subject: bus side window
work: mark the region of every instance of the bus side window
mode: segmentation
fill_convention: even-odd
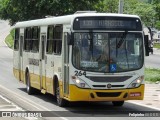
[[[28,52],[32,49],[31,48],[32,40],[31,42],[32,36],[32,31],[30,27],[26,28],[25,27],[25,32],[24,45],[24,50]]]
[[[54,26],[48,26],[47,38],[47,42],[46,53],[48,54],[52,54],[53,53],[54,45],[53,39],[54,33]]]
[[[58,40],[60,41],[56,41],[56,49],[55,53],[60,54],[61,54],[62,46],[62,40]]]
[[[62,48],[62,37],[63,27],[59,25],[60,26],[55,26],[54,33],[54,43],[53,41],[54,47],[54,54],[59,55],[61,54]]]
[[[39,50],[39,34],[40,30],[39,32],[39,27],[33,27],[32,30],[32,39],[30,40],[32,40],[31,44],[32,42],[31,47],[32,52],[38,52]]]
[[[19,33],[20,31],[18,27],[16,30],[15,28],[15,32],[14,45],[14,50],[18,50],[19,48]]]

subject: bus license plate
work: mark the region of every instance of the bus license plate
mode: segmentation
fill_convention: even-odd
[[[134,97],[141,96],[141,93],[140,92],[136,92],[134,93],[130,93],[130,97]]]

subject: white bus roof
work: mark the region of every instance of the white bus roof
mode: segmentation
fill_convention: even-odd
[[[38,26],[43,26],[57,24],[71,24],[71,22],[72,22],[74,18],[78,17],[93,16],[111,16],[124,17],[139,18],[139,16],[135,15],[124,14],[110,13],[82,13],[80,14],[76,14],[61,16],[47,18],[32,20],[27,21],[19,22],[16,23],[15,28],[20,28],[18,27],[24,28],[22,27]]]

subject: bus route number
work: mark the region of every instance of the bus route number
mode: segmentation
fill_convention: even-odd
[[[82,75],[86,76],[86,72],[84,71],[85,72],[81,71],[75,71],[75,76],[82,76]]]

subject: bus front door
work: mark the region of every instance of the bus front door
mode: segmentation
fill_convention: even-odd
[[[64,39],[63,43],[64,41],[63,47],[64,45],[63,54],[64,52],[63,57],[63,61],[64,59],[63,64],[63,92],[65,93],[63,93],[65,97],[67,97],[69,93],[69,47],[67,43],[67,33],[64,33]]]

